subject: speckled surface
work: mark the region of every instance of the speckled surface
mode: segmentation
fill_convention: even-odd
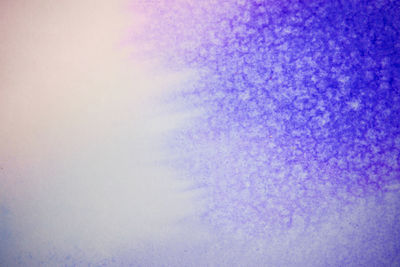
[[[296,229],[305,231],[323,226],[328,217],[337,216],[337,220],[347,220],[345,211],[361,203],[371,202],[383,208],[386,202],[379,199],[398,194],[400,187],[400,41],[400,4],[395,1],[200,1],[155,1],[149,10],[156,10],[150,32],[154,33],[155,43],[167,66],[175,68],[192,68],[198,71],[199,78],[190,88],[172,97],[185,103],[189,111],[199,109],[201,113],[173,137],[171,149],[182,156],[182,163],[173,163],[204,192],[203,199],[206,207],[201,213],[203,220],[218,232],[254,238],[263,238]],[[398,230],[392,238],[387,232],[384,237],[393,243],[398,236]],[[389,253],[395,254],[399,251],[392,247]],[[394,227],[389,221],[383,227]],[[394,216],[395,211],[387,211]]]
[[[8,38],[0,51],[11,73],[6,90],[2,91],[0,119],[6,130],[1,132],[0,171],[0,265],[15,266],[291,266],[400,266],[400,2],[393,0],[352,0],[346,1],[294,0],[132,0],[125,7],[137,24],[123,46],[131,48],[133,56],[117,52],[112,41],[119,38],[121,11],[111,2],[71,1],[60,7],[57,3],[42,0],[43,8],[34,2],[22,6],[7,4],[6,16],[16,27],[0,26]],[[31,42],[21,42],[26,34]]]

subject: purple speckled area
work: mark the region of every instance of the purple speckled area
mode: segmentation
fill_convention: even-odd
[[[264,238],[287,233],[294,229],[304,232],[317,230],[335,215],[337,221],[347,221],[348,211],[360,204],[384,208],[386,199],[398,198],[400,183],[400,2],[387,0],[377,1],[262,1],[154,1],[145,8],[154,18],[147,34],[156,40],[155,44],[167,67],[196,69],[199,78],[192,86],[170,97],[184,103],[188,110],[200,110],[200,114],[188,125],[173,135],[171,149],[182,156],[180,163],[173,162],[203,193],[204,209],[200,213],[203,220],[219,233],[257,238]],[[387,266],[399,253],[398,205],[396,209],[388,212],[391,217],[384,223],[375,221],[378,211],[363,227],[388,229],[367,246],[373,250],[386,243],[386,252],[376,252],[373,260],[364,263],[354,255],[334,262],[333,266]],[[358,245],[360,250],[368,234],[366,230]]]
[[[3,1],[0,6],[0,267],[72,266],[215,267],[360,267],[400,266],[400,0],[76,0],[65,1],[39,0]]]

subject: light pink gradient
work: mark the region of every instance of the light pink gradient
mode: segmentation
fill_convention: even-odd
[[[11,237],[7,245],[10,257],[15,253],[32,253],[37,259],[45,259],[49,253],[71,254],[74,248],[95,259],[109,256],[124,248],[134,247],[150,240],[160,241],[172,234],[183,230],[176,229],[175,223],[190,214],[190,195],[180,192],[185,186],[173,178],[175,173],[159,164],[167,155],[161,150],[162,136],[180,122],[180,116],[165,115],[155,98],[188,75],[177,73],[156,73],[148,71],[152,63],[131,57],[131,52],[136,48],[123,45],[131,31],[140,29],[140,19],[133,16],[127,1],[72,1],[0,1],[0,82],[0,201],[11,213],[9,225]]]

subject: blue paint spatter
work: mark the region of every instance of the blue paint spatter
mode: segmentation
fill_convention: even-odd
[[[203,1],[198,5],[193,1],[157,1],[159,23],[154,22],[149,32],[155,33],[158,47],[166,59],[166,65],[201,69],[205,74],[194,89],[182,94],[182,99],[206,110],[206,114],[194,121],[193,125],[176,134],[177,153],[186,155],[179,166],[200,187],[205,188],[208,202],[204,218],[217,228],[229,231],[243,231],[252,236],[262,236],[269,229],[290,229],[301,223],[307,226],[318,224],[335,206],[343,208],[367,197],[400,191],[400,175],[400,62],[400,4],[396,1],[256,1]]]

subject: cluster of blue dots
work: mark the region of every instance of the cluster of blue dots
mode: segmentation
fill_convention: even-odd
[[[400,2],[387,0],[319,1],[296,0],[284,1],[250,0],[233,2],[217,1],[206,1],[196,5],[187,1],[167,2],[163,10],[158,3],[162,23],[153,24],[154,39],[170,65],[200,69],[201,78],[192,89],[180,95],[187,101],[208,111],[179,136],[181,144],[180,152],[193,155],[183,161],[182,167],[209,192],[209,206],[204,217],[224,228],[230,227],[258,233],[271,226],[292,227],[298,217],[308,224],[323,217],[334,199],[342,204],[372,195],[400,189]],[[209,143],[218,144],[215,149],[204,149]]]

